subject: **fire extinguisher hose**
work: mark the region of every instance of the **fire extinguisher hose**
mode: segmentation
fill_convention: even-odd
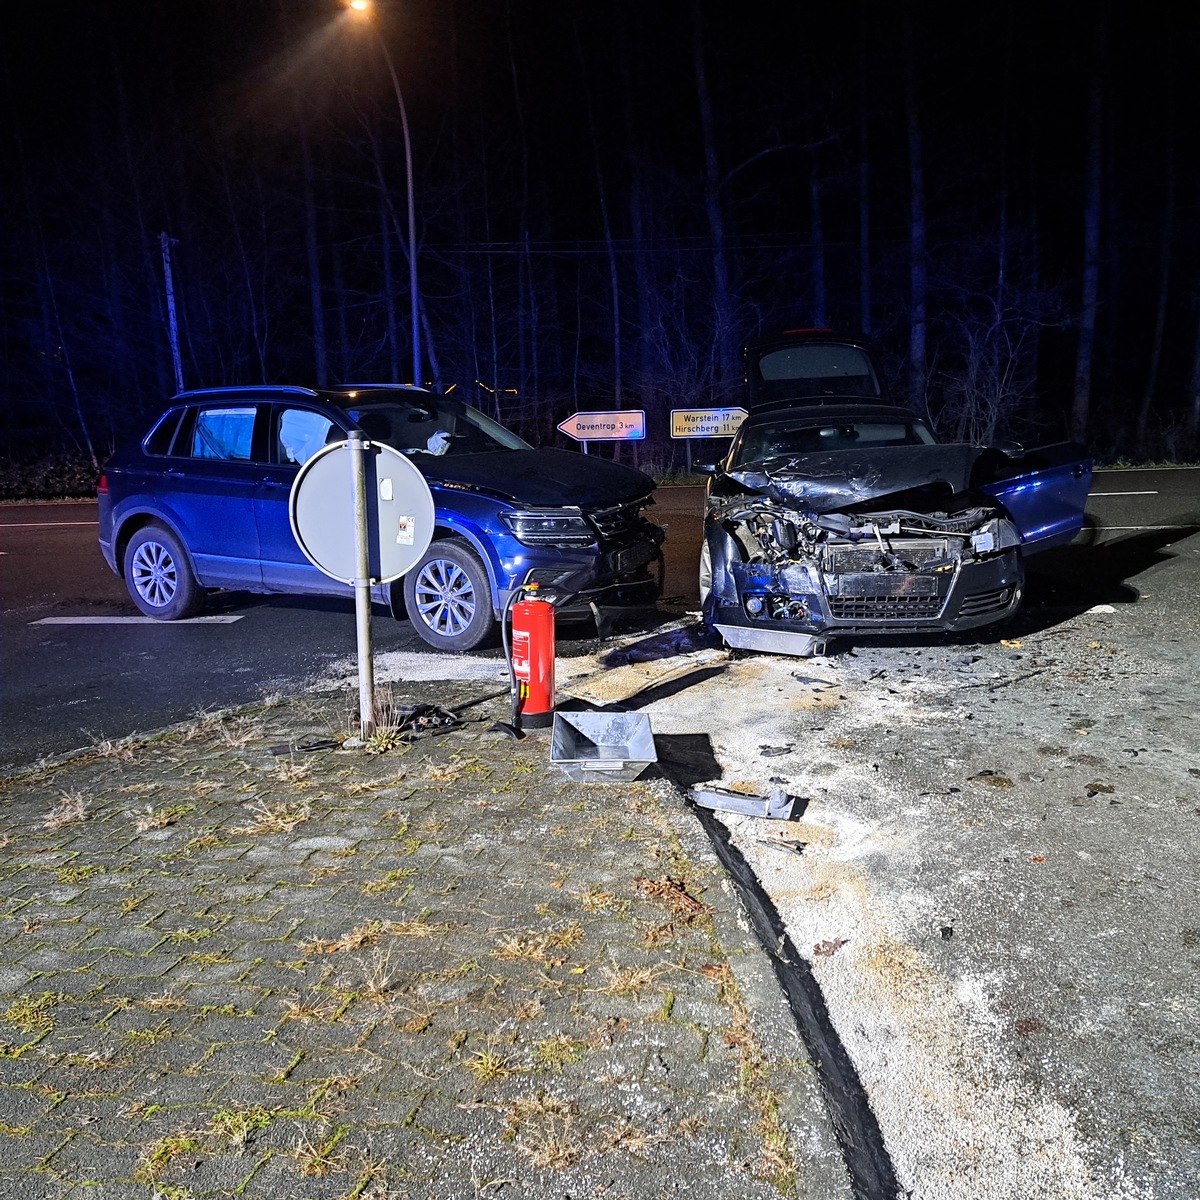
[[[522,737],[520,711],[520,699],[519,684],[515,672],[511,641],[511,630],[512,610],[524,588],[519,586],[511,589],[503,610],[501,620],[501,634],[504,653],[509,674],[512,718],[511,725],[517,737]]]

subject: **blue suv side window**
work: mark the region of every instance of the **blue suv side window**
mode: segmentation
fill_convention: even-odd
[[[254,407],[202,410],[197,412],[191,440],[190,455],[194,458],[249,462],[252,456],[253,436],[256,411]]]
[[[279,413],[277,436],[277,462],[284,464],[303,464],[325,445],[333,430],[333,422],[327,417],[312,410],[287,408]]]

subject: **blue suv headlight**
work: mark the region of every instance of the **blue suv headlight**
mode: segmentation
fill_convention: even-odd
[[[501,519],[519,541],[524,544],[534,546],[543,545],[565,547],[582,547],[594,544],[597,539],[596,533],[584,518],[580,509],[573,507],[554,507],[513,510],[500,513]]]

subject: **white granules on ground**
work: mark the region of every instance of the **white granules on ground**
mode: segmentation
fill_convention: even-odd
[[[967,974],[949,979],[913,944],[912,930],[934,921],[933,898],[905,880],[917,852],[895,797],[887,795],[872,764],[886,738],[949,718],[923,706],[951,685],[939,679],[890,680],[892,687],[866,686],[862,674],[831,659],[809,660],[757,656],[725,659],[722,675],[644,706],[656,735],[706,732],[723,771],[722,786],[763,794],[782,779],[790,792],[810,798],[802,818],[786,825],[730,814],[726,823],[784,919],[796,947],[811,963],[837,1029],[859,1072],[902,1184],[914,1200],[1152,1200],[1153,1192],[1124,1177],[1120,1164],[1099,1148],[1084,1145],[1070,1111],[1019,1077],[1009,1064],[990,997],[998,993],[994,982]],[[646,676],[675,677],[695,652],[661,658]],[[602,664],[575,659],[572,672],[583,679]],[[778,837],[805,844],[801,853],[769,844]]]

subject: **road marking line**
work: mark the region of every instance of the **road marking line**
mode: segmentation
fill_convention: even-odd
[[[1097,527],[1101,531],[1131,531],[1154,530],[1196,530],[1196,525],[1164,525],[1142,526],[1114,526],[1105,524]]]
[[[1096,473],[1115,474],[1127,474],[1148,473],[1178,470],[1200,470],[1200,466],[1176,464],[1165,464],[1154,467],[1101,467],[1095,468]]]
[[[242,615],[220,615],[204,616],[169,622],[145,616],[120,616],[106,617],[102,616],[48,617],[29,623],[33,625],[111,625],[134,624],[165,625],[216,624],[230,624],[242,619]]]
[[[1137,496],[1156,495],[1161,494],[1157,491],[1126,491],[1122,492],[1108,492],[1104,493],[1098,492],[1093,492],[1089,493],[1089,497],[1105,496],[1109,497],[1116,496]]]
[[[99,521],[70,521],[65,522],[25,523],[8,523],[0,522],[0,529],[23,528],[45,528],[75,526],[87,526],[98,527]]]

